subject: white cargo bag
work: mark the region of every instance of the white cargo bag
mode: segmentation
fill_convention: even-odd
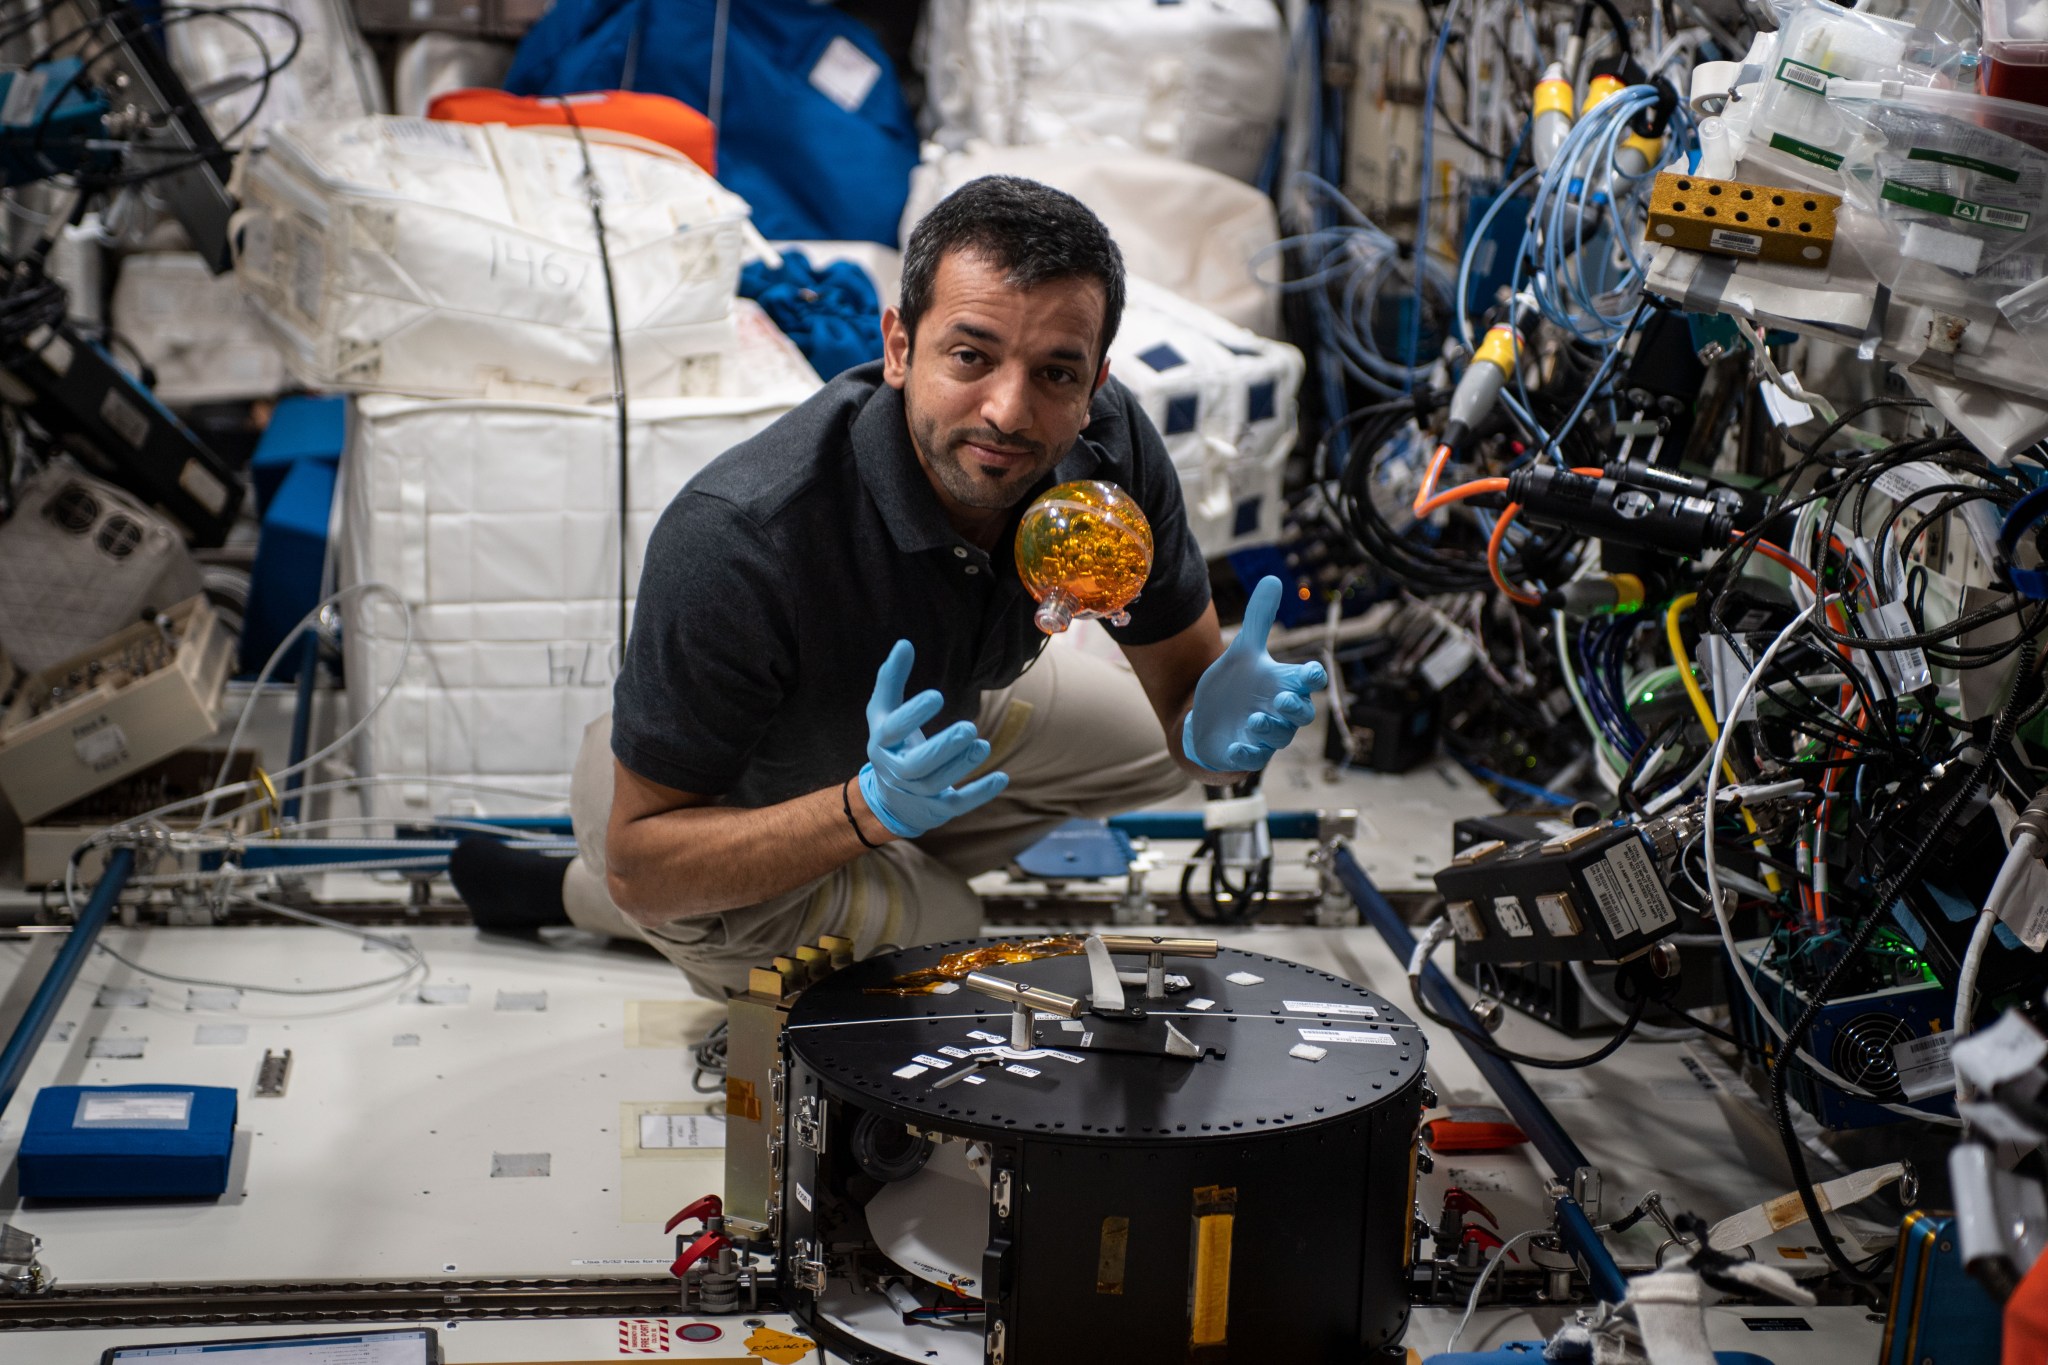
[[[217,136],[234,149],[261,144],[272,126],[299,121],[355,119],[383,112],[382,77],[346,0],[267,0],[263,6],[234,9],[217,18],[202,9],[164,27],[172,65],[193,92],[227,92],[204,100],[204,113]]]
[[[1280,10],[1273,0],[1195,0],[1165,5],[1156,0],[930,0],[920,49],[938,140],[955,148],[974,137],[999,145],[1050,145],[1107,142],[1208,167],[1247,182],[1257,177],[1282,109],[1288,64],[1288,37]]]
[[[1075,196],[1104,222],[1122,252],[1128,272],[1265,336],[1280,336],[1277,291],[1256,281],[1248,262],[1279,238],[1273,202],[1252,187],[1202,167],[1116,147],[998,147],[977,143],[950,153],[928,144],[923,164],[914,171],[901,227],[901,240],[907,244],[913,226],[944,197],[973,179],[1001,173],[1038,181]]]
[[[1285,466],[1297,432],[1297,396],[1305,365],[1300,352],[1286,343],[1270,341],[1141,280],[1133,279],[1120,330],[1111,348],[1111,373],[1133,390],[1163,438],[1181,480],[1190,525],[1206,557],[1276,541],[1284,512],[1282,497]]]
[[[399,593],[412,611],[413,642],[407,653],[403,613],[378,593],[351,598],[343,654],[351,723],[365,716],[396,675],[399,685],[370,723],[353,757],[360,775],[492,784],[564,798],[583,726],[609,708],[617,658],[619,492],[616,413],[611,404],[571,405],[502,400],[425,400],[374,394],[356,400],[342,476],[338,553],[341,583],[383,582]],[[735,316],[743,346],[730,360],[739,396],[634,400],[629,407],[629,593],[636,587],[647,536],[676,491],[710,460],[761,430],[816,389],[819,381],[802,356],[752,302],[742,301]],[[372,815],[394,818],[440,813],[533,809],[547,805],[417,780],[369,786],[365,806]]]
[[[351,122],[281,126],[239,179],[244,210],[236,219],[237,273],[280,338],[295,374],[311,387],[452,397],[509,397],[568,402],[611,392],[610,320],[578,141],[565,130],[521,129],[380,116]],[[591,132],[587,146],[600,184],[631,393],[644,396],[709,396],[728,388],[717,369],[733,345],[729,316],[737,285],[748,208],[692,162]]]
[[[172,406],[276,397],[286,385],[286,371],[279,344],[245,292],[230,275],[215,276],[197,253],[180,251],[140,252],[123,258],[110,305],[114,332],[133,347],[154,373],[156,397]]]

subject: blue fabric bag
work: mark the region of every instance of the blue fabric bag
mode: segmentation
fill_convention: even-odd
[[[622,88],[668,94],[711,116],[717,130],[719,179],[751,204],[754,225],[767,237],[874,241],[894,246],[919,147],[914,124],[889,59],[869,29],[835,10],[803,0],[727,0],[722,62],[714,59],[720,0],[558,0],[522,41],[503,88],[515,94],[552,95]]]
[[[874,284],[866,271],[852,261],[838,261],[818,270],[802,250],[783,251],[783,268],[774,271],[759,261],[744,267],[739,284],[740,297],[755,299],[783,332],[803,351],[821,377],[829,380],[845,370],[883,358],[879,302]]]

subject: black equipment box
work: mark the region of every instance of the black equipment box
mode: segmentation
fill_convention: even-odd
[[[1629,960],[1676,930],[1678,921],[1653,855],[1642,834],[1632,827],[1595,826],[1565,830],[1548,838],[1517,843],[1495,840],[1466,847],[1434,878],[1458,942],[1459,961],[1508,963]]]

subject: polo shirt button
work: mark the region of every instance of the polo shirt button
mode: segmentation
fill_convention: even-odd
[[[957,558],[966,558],[969,552],[965,547],[955,546],[953,552]]]

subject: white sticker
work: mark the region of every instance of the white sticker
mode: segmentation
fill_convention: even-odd
[[[1185,990],[1191,988],[1192,984],[1191,979],[1183,975],[1169,973],[1164,976],[1164,984],[1170,990]]]
[[[933,1069],[943,1069],[951,1065],[950,1061],[944,1058],[927,1054],[917,1054],[912,1060]]]
[[[1225,978],[1228,982],[1242,986],[1249,986],[1263,983],[1264,978],[1245,971],[1240,971],[1230,974]]]
[[[1342,1030],[1302,1028],[1298,1030],[1301,1037],[1308,1041],[1394,1046],[1397,1040],[1389,1033]]]
[[[1348,1003],[1315,1002],[1287,1000],[1282,1003],[1289,1012],[1342,1014],[1378,1018],[1377,1008],[1367,1005]]]
[[[955,1059],[964,1059],[971,1055],[967,1051],[948,1045],[937,1050],[948,1057]]]
[[[639,1147],[643,1150],[660,1150],[722,1148],[726,1145],[726,1120],[722,1117],[697,1114],[640,1114],[639,1119]]]
[[[142,1037],[124,1036],[103,1036],[90,1038],[87,1048],[87,1057],[94,1059],[141,1059],[145,1054],[147,1039]]]
[[[124,763],[128,759],[129,751],[124,730],[119,724],[102,718],[102,723],[92,725],[81,733],[74,732],[73,748],[79,762],[96,772]]]
[[[82,1097],[77,1116],[77,1123],[116,1126],[126,1124],[151,1124],[186,1125],[189,1121],[193,1097],[190,1092],[154,1093],[88,1094]]]
[[[1018,1076],[1029,1078],[1035,1078],[1041,1074],[1038,1070],[1021,1064],[1007,1064],[1003,1069]]]
[[[1290,1049],[1289,1056],[1312,1062],[1318,1061],[1327,1055],[1327,1050],[1307,1043],[1300,1043]]]
[[[960,989],[958,983],[952,982],[942,982],[931,988],[930,994],[939,995],[945,995],[953,993]]]
[[[1512,937],[1534,937],[1534,931],[1517,897],[1505,896],[1494,898],[1494,917],[1503,929]]]
[[[1068,1032],[1083,1032],[1086,1028],[1085,1022],[1077,1019],[1061,1020],[1061,1030]]]
[[[800,1183],[794,1183],[793,1191],[798,1202],[807,1213],[813,1209],[813,1201],[810,1192]]]
[[[484,159],[465,126],[447,121],[409,118],[392,118],[381,121],[381,130],[394,147],[410,153],[418,153],[476,166],[485,165]]]
[[[844,36],[834,36],[808,77],[813,86],[849,113],[858,112],[881,75],[881,65]]]
[[[1447,903],[1445,909],[1455,935],[1460,941],[1471,942],[1482,939],[1485,935],[1485,929],[1471,902],[1457,901]]]
[[[1214,1000],[1206,998],[1196,998],[1186,1002],[1186,1008],[1197,1011],[1206,1011],[1214,1007],[1216,1003]]]
[[[1932,678],[1927,658],[1919,648],[1874,651],[1896,691],[1916,691],[1931,684]],[[1916,633],[1905,602],[1894,600],[1863,614],[1861,618],[1875,628],[1874,633],[1886,639],[1898,639]]]
[[[1612,938],[1619,940],[1640,933],[1651,933],[1677,919],[1641,840],[1633,837],[1609,850],[1603,859],[1585,868],[1586,878]]]
[[[0,123],[17,129],[36,121],[34,116],[42,98],[49,76],[49,68],[38,67],[14,73],[4,102],[0,102]]]
[[[1460,633],[1453,635],[1423,660],[1418,670],[1434,690],[1442,691],[1471,668],[1476,661],[1477,655],[1468,637]]]
[[[1955,1087],[1954,1071],[1950,1058],[1952,1036],[1944,1031],[1895,1045],[1892,1050],[1902,1089],[1909,1100],[1917,1100],[1949,1091]]]
[[[976,1030],[970,1032],[967,1036],[992,1044],[1005,1044],[1008,1040],[1001,1035]]]
[[[986,1077],[979,1074],[968,1074],[964,1079],[966,1084],[977,1085],[981,1085],[986,1083]]]
[[[1747,256],[1759,255],[1764,239],[1759,235],[1718,228],[1710,232],[1710,245],[1714,249]]]
[[[201,1024],[196,1027],[194,1041],[196,1046],[236,1046],[246,1043],[248,1035],[248,1026],[244,1024]]]
[[[1080,1055],[1050,1048],[1040,1048],[1039,1053],[1043,1056],[1075,1064],[1079,1064],[1084,1060]]]
[[[1566,938],[1577,936],[1580,927],[1567,896],[1555,894],[1546,894],[1536,897],[1536,907],[1539,916],[1549,933],[1555,937]]]
[[[1813,419],[1815,413],[1811,406],[1793,397],[1775,384],[1762,384],[1759,391],[1775,424],[1783,428],[1797,427]]]
[[[912,1079],[927,1073],[931,1068],[913,1063],[895,1069],[892,1074],[898,1079]]]

